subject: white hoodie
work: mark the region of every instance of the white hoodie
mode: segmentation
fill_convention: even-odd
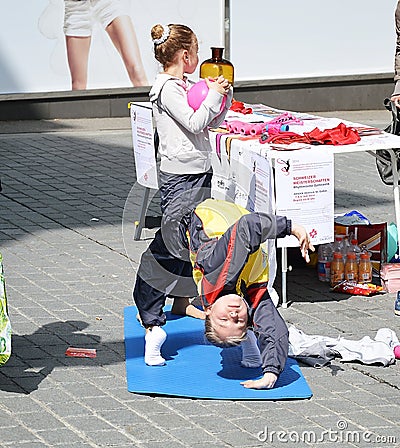
[[[196,112],[187,103],[187,91],[194,83],[190,81],[179,79],[167,74],[159,74],[150,92],[150,98],[153,108],[153,114],[160,141],[159,146],[159,151],[161,158],[160,170],[167,173],[182,175],[183,174],[196,174],[206,172],[211,168],[211,148],[207,127],[217,127],[222,123],[231,104],[232,88],[228,94],[226,104],[221,112],[223,96],[213,89],[209,89],[207,96]]]

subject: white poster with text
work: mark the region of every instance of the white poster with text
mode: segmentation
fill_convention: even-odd
[[[137,180],[139,184],[149,188],[158,189],[156,159],[154,141],[154,135],[152,119],[152,110],[150,104],[147,106],[131,103],[130,106],[131,116],[132,134],[135,163]]]
[[[333,241],[334,237],[334,158],[333,153],[321,147],[301,150],[293,152],[282,152],[275,160],[276,202],[276,215],[286,216],[296,223],[304,226],[309,233],[313,244],[321,244]],[[293,236],[277,239],[278,247],[293,247],[298,246],[297,239]]]

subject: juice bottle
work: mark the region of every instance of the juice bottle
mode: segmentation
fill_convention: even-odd
[[[357,283],[358,281],[358,266],[356,258],[356,253],[354,252],[348,252],[344,271],[344,279],[350,282],[353,282]]]
[[[333,257],[333,259],[331,263],[330,278],[331,279],[330,284],[332,288],[344,280],[344,266],[343,257],[342,253],[338,252],[334,252]]]
[[[372,266],[369,255],[367,252],[363,252],[360,254],[359,271],[359,282],[362,283],[368,283],[372,282]]]

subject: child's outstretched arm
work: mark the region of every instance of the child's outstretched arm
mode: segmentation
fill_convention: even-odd
[[[292,228],[291,232],[298,240],[300,245],[300,249],[303,257],[308,264],[310,261],[308,250],[315,251],[315,249],[310,240],[309,234],[307,232],[303,226],[296,224],[292,222]]]

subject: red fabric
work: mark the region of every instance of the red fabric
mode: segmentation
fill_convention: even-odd
[[[244,103],[239,101],[233,100],[231,105],[230,110],[244,114],[248,114],[252,113],[252,109],[250,108],[246,108],[244,105]]]
[[[336,128],[328,129],[322,131],[318,128],[316,128],[310,132],[306,132],[302,135],[292,132],[283,132],[269,136],[265,141],[260,140],[261,143],[290,144],[295,142],[299,143],[329,145],[339,145],[354,144],[361,140],[358,132],[354,128],[348,127],[345,124],[341,123]]]
[[[267,286],[263,286],[256,284],[255,285],[251,285],[247,290],[247,296],[251,305],[251,309],[256,309],[260,301],[263,297],[264,295],[267,291]]]
[[[219,274],[215,286],[207,280],[205,275],[202,276],[201,283],[202,303],[204,308],[209,305],[214,303],[225,286],[228,273],[233,254],[234,247],[236,234],[237,230],[237,223],[234,224],[230,238],[227,249],[226,259]]]

